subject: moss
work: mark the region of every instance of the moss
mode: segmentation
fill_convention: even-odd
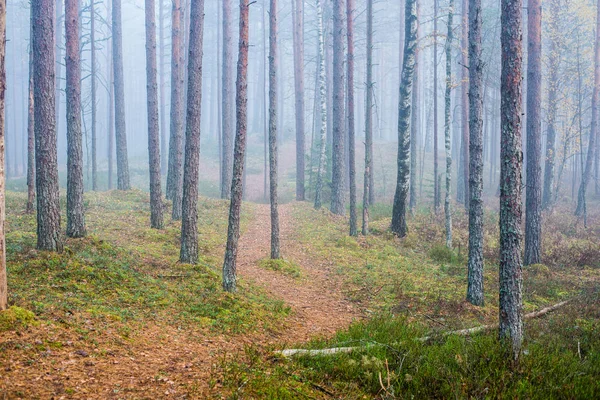
[[[12,306],[6,310],[0,312],[0,332],[11,330],[17,330],[26,327],[30,325],[34,325],[38,323],[35,318],[35,314],[32,312],[23,308],[16,306]]]
[[[259,262],[259,267],[267,269],[280,272],[290,277],[297,278],[301,277],[301,270],[298,265],[297,265],[291,261],[283,259],[264,259]]]

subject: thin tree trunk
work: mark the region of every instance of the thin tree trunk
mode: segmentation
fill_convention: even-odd
[[[522,140],[521,135],[522,93],[521,89],[522,69],[522,0],[501,0],[501,37],[502,59],[501,90],[501,158],[500,199],[500,253],[499,294],[499,336],[508,343],[514,359],[518,359],[522,341],[522,262],[521,258],[522,244],[522,186]]]
[[[452,221],[451,198],[452,160],[452,155],[451,115],[451,101],[452,79],[452,56],[453,24],[454,0],[450,0],[447,25],[447,35],[445,47],[446,63],[446,74],[444,126],[445,132],[445,145],[446,161],[445,184],[445,201],[444,205],[445,219],[446,243],[447,248],[452,249]]]
[[[462,57],[460,69],[461,73],[461,83],[460,87],[461,105],[461,129],[462,133],[460,165],[459,172],[458,201],[464,204],[467,209],[470,197],[469,192],[469,108],[468,89],[469,85],[468,52],[468,0],[462,0],[462,12],[461,25],[462,29],[461,40],[461,51]]]
[[[415,50],[415,63],[413,79],[412,102],[410,129],[410,150],[409,203],[409,209],[412,214],[417,203],[417,171],[418,149],[418,138],[420,127],[420,99],[419,70],[420,66],[419,59],[420,53],[418,44],[420,32],[418,21],[417,23],[417,30],[416,34],[417,38],[417,46]],[[420,7],[419,0],[416,0],[417,22],[420,17]]]
[[[541,94],[542,64],[541,55],[542,49],[541,40],[542,18],[542,7],[541,0],[528,0],[528,25],[527,100],[527,139],[526,190],[526,213],[524,265],[538,264],[541,260],[541,164],[540,160],[541,146]]]
[[[221,198],[225,199],[229,199],[231,195],[232,163],[233,131],[233,124],[234,118],[233,114],[232,91],[233,74],[232,70],[233,56],[232,29],[231,0],[223,0],[223,38],[222,79],[222,138],[223,142],[222,153],[221,178]]]
[[[292,0],[294,17],[293,38],[294,68],[295,100],[296,145],[296,200],[301,201],[305,200],[305,142],[304,113],[305,109],[304,92],[304,33],[303,0]]]
[[[588,183],[591,177],[592,166],[595,155],[596,145],[595,143],[598,130],[598,112],[600,97],[600,5],[597,12],[595,49],[594,66],[594,85],[592,99],[592,116],[590,132],[588,144],[587,155],[584,167],[582,169],[582,176],[578,194],[578,200],[575,215],[580,216],[584,215],[584,223],[586,218],[586,192]]]
[[[124,73],[123,68],[122,33],[121,0],[112,0],[112,40],[113,58],[115,109],[115,121],[117,168],[117,188],[120,190],[130,190],[130,182],[128,162],[125,111]]]
[[[441,190],[438,178],[439,174],[438,159],[438,99],[438,52],[437,48],[438,36],[438,27],[437,23],[438,15],[438,0],[434,0],[434,29],[433,58],[433,100],[434,104],[433,119],[433,136],[434,170],[434,209],[436,213],[438,212],[441,204]]]
[[[354,102],[354,49],[353,26],[354,0],[347,0],[346,16],[347,22],[347,112],[348,134],[349,162],[349,169],[350,209],[350,225],[349,232],[350,236],[357,236],[356,193],[355,140]]]
[[[344,27],[343,21],[344,11],[344,0],[333,0],[333,83],[332,144],[332,180],[331,203],[331,212],[338,215],[345,215],[345,174],[344,170],[345,160],[345,150],[344,93]]]
[[[318,70],[319,82],[318,80],[320,107],[319,109],[321,121],[320,125],[319,148],[319,157],[316,184],[315,193],[315,200],[314,205],[315,209],[319,209],[322,205],[322,190],[326,166],[327,124],[327,119],[328,115],[327,108],[327,88],[325,64],[324,32],[323,27],[323,16],[321,0],[316,0],[317,15],[318,33],[317,31],[319,50],[319,59]]]
[[[240,0],[239,37],[239,51],[237,69],[236,96],[236,133],[232,182],[231,187],[231,197],[228,226],[227,242],[223,266],[223,290],[230,292],[236,292],[236,270],[237,248],[240,231],[240,214],[243,192],[242,180],[245,160],[247,127],[247,76],[249,39],[249,0]]]
[[[165,34],[164,29],[164,7],[163,0],[158,0],[159,16],[159,68],[159,86],[160,108],[160,167],[161,175],[166,175],[168,168],[168,161],[167,157],[168,151],[166,133],[166,122],[165,89],[166,85],[165,78],[165,49],[164,38]]]
[[[32,44],[33,32],[33,26],[30,20],[30,34],[29,59],[28,104],[27,135],[27,190],[28,194],[27,198],[26,213],[30,214],[34,212],[35,191],[35,143],[34,120],[34,82],[33,59],[33,48]]]
[[[109,87],[108,106],[108,147],[107,151],[108,169],[108,189],[113,190],[113,164],[115,132],[114,105],[114,67],[112,47],[113,42],[112,37],[109,40],[109,47],[107,53],[109,75],[109,79],[108,83]],[[109,1],[107,6],[108,10],[107,14],[112,15],[112,3]]]
[[[81,118],[81,78],[79,43],[79,0],[65,0],[66,61],[66,73],[67,105],[66,109],[67,119],[68,158],[67,199],[67,237],[82,237],[86,234],[83,201],[84,186],[83,181],[83,160]]]
[[[264,111],[263,116],[263,137],[263,159],[264,163],[263,170],[263,199],[267,201],[267,192],[268,178],[267,174],[270,173],[268,163],[270,163],[269,155],[269,130],[270,126],[268,120],[270,117],[270,91],[269,93],[269,97],[267,97],[267,67],[264,62],[270,63],[270,59],[267,54],[267,30],[265,18],[267,11],[266,4],[263,4],[262,12],[263,44],[263,50],[262,54],[263,64],[263,90],[262,94]],[[275,112],[277,111],[276,107],[277,103],[275,101]],[[269,46],[270,44],[270,35],[269,37]],[[275,130],[277,127],[275,123]],[[270,81],[270,75],[269,77],[269,83]]]
[[[362,234],[367,236],[369,232],[369,208],[370,202],[369,193],[373,190],[370,186],[370,177],[371,173],[370,166],[372,165],[373,143],[372,121],[373,103],[373,20],[373,0],[367,0],[367,40],[366,51],[367,55],[366,74],[366,103],[365,126],[365,167],[364,178]]]
[[[53,28],[54,0],[34,0],[31,4],[32,9],[34,66],[35,142],[36,168],[37,214],[37,246],[38,250],[57,251],[62,251],[62,241],[60,231],[60,214],[57,154],[55,101],[54,58],[54,33]]]
[[[172,18],[171,27],[172,31],[171,46],[171,97],[170,120],[169,161],[167,179],[167,195],[173,204],[171,216],[173,220],[180,220],[182,215],[182,198],[183,184],[182,180],[183,172],[182,168],[183,150],[183,133],[184,127],[183,92],[184,82],[182,46],[183,46],[181,28],[183,17],[181,0],[172,0]]]
[[[277,168],[278,160],[277,137],[277,0],[270,0],[269,28],[269,164],[270,186],[270,201],[271,209],[270,213],[271,221],[271,259],[280,259],[279,228],[278,199],[277,191],[278,185],[278,173]]]
[[[415,65],[415,59],[417,43],[417,28],[418,24],[416,6],[416,0],[405,0],[405,41],[399,101],[398,134],[398,161],[397,183],[394,198],[391,228],[392,232],[403,238],[408,232],[406,217],[407,205],[407,199],[409,188],[410,158],[410,130],[411,98]]]
[[[185,150],[185,158],[183,172],[182,221],[181,234],[180,262],[194,264],[198,262],[198,235],[197,228],[198,212],[197,208],[198,196],[200,137],[202,78],[202,58],[204,15],[204,0],[192,0],[190,18],[188,70],[187,108]]]
[[[6,42],[6,0],[0,0],[0,311],[4,310],[8,307],[7,288],[6,256],[5,237],[5,165],[5,145],[4,141],[5,137],[5,101],[6,79],[5,64]]]
[[[148,138],[149,164],[150,180],[149,184],[150,188],[150,197],[151,227],[155,229],[163,229],[163,220],[161,178],[160,140],[159,127],[159,117],[157,71],[156,38],[155,0],[145,0],[145,21],[146,43],[146,62],[147,96]]]
[[[467,301],[475,305],[482,306],[484,302],[483,271],[484,267],[483,252],[484,235],[483,230],[483,127],[483,104],[484,100],[483,85],[483,74],[484,64],[482,58],[482,11],[481,0],[469,0],[469,42],[469,132],[470,136],[469,145],[469,158],[470,162],[469,173],[470,177],[469,182],[469,241]]]
[[[97,141],[96,120],[97,116],[96,97],[96,55],[95,32],[95,7],[94,0],[90,1],[90,29],[91,63],[91,116],[92,122],[91,120],[92,162],[92,190],[96,191],[98,189],[97,180],[97,147],[96,145]]]
[[[63,18],[63,7],[64,1],[55,1],[56,10],[54,14],[54,33],[55,37],[54,42],[54,48],[48,51],[54,51],[55,62],[54,63],[55,94],[55,120],[57,135],[60,133],[60,125],[61,127],[60,118],[61,94],[62,78],[61,73],[63,60],[62,49],[62,38],[61,21]]]

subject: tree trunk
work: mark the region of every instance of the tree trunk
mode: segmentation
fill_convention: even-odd
[[[277,137],[277,0],[270,0],[269,29],[269,133],[269,173],[270,177],[271,233],[271,259],[280,259],[279,228],[278,199],[277,191],[278,185],[278,173],[277,168],[278,160]]]
[[[418,23],[416,9],[416,0],[405,0],[405,40],[402,73],[402,78],[400,87],[398,119],[398,163],[397,182],[394,198],[391,228],[392,232],[403,238],[408,232],[406,217],[406,212],[407,206],[406,202],[409,189],[410,133],[411,99],[417,42],[417,29]]]
[[[246,147],[247,123],[247,75],[249,39],[249,0],[240,0],[239,37],[239,51],[237,69],[236,96],[236,133],[234,153],[234,162],[231,189],[231,199],[228,224],[227,242],[223,267],[223,290],[230,292],[236,292],[236,270],[237,248],[240,231],[240,214],[243,191],[242,181],[244,166]]]
[[[54,61],[55,97],[55,120],[57,136],[60,131],[60,115],[61,97],[62,93],[61,89],[62,83],[62,77],[61,72],[64,59],[62,53],[62,38],[61,21],[63,18],[63,7],[64,1],[55,1],[56,10],[54,14],[54,33],[55,37],[53,50],[55,59]]]
[[[165,94],[165,88],[166,84],[165,79],[165,49],[164,38],[165,34],[164,29],[164,7],[163,0],[158,0],[159,16],[159,74],[159,86],[160,108],[160,166],[161,175],[167,174],[168,164],[167,156],[168,152],[166,134],[166,117]]]
[[[161,171],[160,148],[159,125],[157,70],[156,39],[155,4],[155,0],[145,0],[146,56],[147,96],[148,140],[150,183],[150,197],[151,227],[157,229],[163,229],[162,193],[161,184]]]
[[[182,168],[183,150],[184,113],[183,106],[183,93],[184,81],[182,47],[183,45],[181,28],[183,16],[181,4],[181,0],[172,0],[172,18],[171,27],[172,31],[171,46],[171,91],[170,124],[169,157],[167,180],[167,196],[173,202],[172,211],[172,220],[180,220],[182,216],[182,198],[183,184],[182,180],[183,172]]]
[[[366,51],[367,55],[366,74],[366,100],[365,129],[365,167],[364,178],[362,234],[367,236],[369,232],[369,214],[370,198],[369,194],[373,190],[370,186],[370,181],[372,160],[373,146],[372,112],[373,106],[373,24],[373,0],[367,0],[367,40]]]
[[[194,264],[198,262],[198,239],[197,224],[198,214],[197,210],[199,171],[200,137],[201,107],[202,79],[202,58],[204,15],[204,0],[192,0],[189,37],[189,41],[187,107],[185,151],[185,158],[183,172],[182,221],[181,234],[180,262]]]
[[[325,65],[325,55],[322,5],[320,0],[316,0],[318,30],[317,34],[318,38],[319,52],[318,76],[319,96],[320,105],[319,109],[321,121],[320,125],[319,148],[319,157],[316,184],[315,193],[315,200],[314,205],[315,209],[319,209],[322,205],[322,190],[326,166],[327,122],[328,113],[327,110],[327,87]]]
[[[461,25],[462,29],[461,42],[462,65],[460,66],[461,76],[460,94],[461,98],[461,129],[462,133],[460,165],[459,170],[458,201],[464,204],[467,209],[470,197],[469,192],[469,108],[468,89],[469,85],[468,52],[468,0],[462,0],[462,14]]]
[[[232,9],[231,0],[223,0],[223,38],[222,77],[222,138],[223,142],[222,153],[221,178],[221,198],[225,199],[229,199],[231,195],[232,163],[233,124],[234,118],[233,114],[232,93],[232,82],[233,78],[232,67],[233,59],[232,55],[233,51],[232,36]]]
[[[4,172],[5,158],[5,145],[4,141],[5,135],[4,125],[5,119],[5,99],[6,81],[5,64],[6,42],[6,0],[0,0],[0,311],[4,310],[8,307],[7,290],[6,256],[5,237],[5,176]]]
[[[452,221],[451,198],[452,158],[451,113],[452,68],[452,53],[454,0],[450,0],[447,27],[447,35],[445,47],[446,63],[446,74],[444,126],[445,132],[445,146],[446,160],[445,183],[445,201],[444,205],[446,238],[446,244],[447,248],[452,249]]]
[[[34,68],[34,99],[35,139],[37,206],[37,246],[38,250],[57,251],[62,251],[62,241],[60,233],[60,213],[58,171],[57,162],[57,141],[55,113],[54,45],[53,19],[54,11],[54,0],[34,0],[31,4],[32,9]]]
[[[27,190],[28,194],[27,198],[26,213],[30,214],[34,212],[35,191],[35,148],[34,115],[34,82],[33,59],[33,49],[32,42],[30,39],[29,54],[29,59],[28,104],[27,135]],[[30,37],[33,38],[33,26],[30,20]]]
[[[84,185],[83,180],[83,159],[81,117],[81,80],[79,34],[79,0],[65,0],[66,59],[66,87],[67,91],[66,100],[68,154],[67,203],[67,237],[85,237],[85,224],[83,200]]]
[[[522,234],[521,230],[522,216],[522,176],[522,144],[521,131],[522,97],[521,85],[522,75],[522,0],[501,0],[501,37],[502,59],[501,88],[501,165],[500,192],[500,253],[499,294],[499,337],[508,343],[514,359],[518,359],[522,341],[522,265],[521,254]]]
[[[356,193],[355,140],[354,102],[354,49],[353,26],[354,0],[347,0],[346,16],[347,24],[347,112],[348,134],[349,162],[349,173],[350,205],[350,225],[349,232],[350,236],[357,236]]]
[[[344,26],[343,22],[344,6],[344,0],[333,0],[333,70],[332,139],[332,180],[331,203],[331,212],[338,215],[345,215],[345,190],[344,186],[345,176],[344,167],[345,143],[344,82]]]
[[[97,182],[97,148],[96,144],[97,142],[96,119],[97,115],[96,100],[96,62],[95,27],[95,5],[93,0],[90,3],[90,35],[91,57],[91,120],[92,127],[91,125],[92,169],[92,190],[96,191],[98,189]]]
[[[304,105],[304,35],[303,0],[292,0],[294,8],[293,46],[294,60],[295,107],[296,141],[296,200],[301,201],[305,200],[305,162],[304,158],[305,154]]]
[[[590,179],[596,147],[595,143],[598,130],[598,112],[600,97],[600,5],[597,12],[595,47],[594,68],[594,85],[592,99],[592,116],[589,140],[588,145],[586,161],[582,172],[582,176],[578,193],[578,200],[575,215],[580,216],[584,215],[584,221],[586,217],[586,192],[588,183]]]
[[[542,18],[542,7],[541,0],[528,0],[528,21],[527,102],[527,147],[526,182],[526,213],[524,265],[536,264],[541,262],[541,166],[540,158],[541,148],[541,94],[542,64],[541,55],[542,49],[541,40]]]
[[[113,54],[112,49],[112,45],[113,41],[111,36],[109,40],[109,47],[107,53],[109,76],[108,87],[109,85],[108,106],[108,147],[107,151],[108,171],[108,189],[113,190],[113,167],[115,123],[114,114],[114,63],[112,57]],[[107,7],[107,14],[110,15],[112,14],[111,2],[108,2]]]
[[[267,201],[267,195],[268,175],[270,172],[268,163],[270,163],[269,154],[269,130],[270,126],[268,120],[270,117],[269,111],[270,103],[270,91],[267,95],[267,84],[271,81],[267,79],[268,68],[270,68],[270,63],[268,67],[265,63],[269,63],[267,51],[267,30],[265,18],[265,14],[267,14],[267,8],[265,3],[262,8],[263,48],[262,56],[263,62],[263,74],[262,78],[263,88],[262,94],[264,111],[263,116],[263,160],[264,164],[263,169],[263,199]],[[276,107],[277,103],[275,101],[275,112],[277,111]],[[275,129],[278,127],[275,123]]]
[[[433,101],[434,105],[433,116],[433,136],[434,170],[434,209],[436,213],[438,212],[441,204],[441,190],[438,179],[439,174],[438,159],[438,78],[438,52],[437,48],[438,34],[437,20],[438,16],[438,0],[434,0],[434,29],[433,56]]]
[[[411,213],[414,212],[417,202],[417,182],[418,138],[420,127],[420,107],[419,66],[419,59],[420,53],[418,44],[420,31],[418,21],[420,17],[420,7],[419,0],[417,0],[416,10],[417,14],[417,30],[416,34],[417,40],[417,46],[415,50],[415,62],[413,80],[412,101],[412,105],[410,127],[410,151],[409,202],[409,208]]]
[[[484,237],[483,230],[483,139],[483,104],[484,100],[483,85],[483,74],[484,64],[482,58],[482,11],[481,0],[469,0],[469,98],[469,158],[470,162],[469,173],[469,241],[467,301],[481,307],[484,303],[483,270],[484,269],[483,248]]]
[[[115,121],[117,168],[117,188],[120,190],[130,190],[130,183],[128,162],[125,111],[124,75],[123,70],[122,33],[121,0],[112,0],[112,38],[113,60],[115,107]]]

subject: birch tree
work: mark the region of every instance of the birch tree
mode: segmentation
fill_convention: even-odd
[[[319,99],[319,113],[321,121],[320,125],[318,165],[315,192],[315,198],[314,205],[315,209],[319,209],[322,205],[322,192],[326,163],[326,146],[327,142],[326,138],[327,126],[327,89],[326,84],[325,61],[324,36],[323,25],[323,17],[321,0],[316,0],[318,48],[319,53],[318,62],[318,77]]]

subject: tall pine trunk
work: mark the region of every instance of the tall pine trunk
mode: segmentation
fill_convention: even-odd
[[[28,97],[28,108],[27,131],[27,192],[28,192],[26,208],[26,213],[34,213],[35,189],[35,143],[34,120],[34,82],[33,59],[33,47],[30,40],[29,53],[29,64]],[[33,38],[33,29],[30,21],[30,37]],[[30,16],[31,21],[32,16]]]
[[[38,250],[61,251],[63,246],[60,231],[60,213],[57,156],[57,143],[55,103],[54,54],[54,33],[53,28],[54,0],[32,0],[31,5],[32,9],[34,69],[34,102],[36,171],[37,213],[37,246]]]
[[[165,90],[166,83],[165,80],[165,46],[164,41],[165,37],[164,22],[164,7],[163,0],[158,0],[159,16],[159,65],[158,69],[159,73],[159,95],[160,101],[159,105],[160,113],[160,153],[161,175],[167,174],[168,164],[167,156],[168,152],[166,133],[166,121]]]
[[[349,232],[350,236],[357,236],[356,193],[355,140],[354,102],[354,49],[353,26],[354,0],[347,0],[346,18],[347,22],[347,112],[349,160],[349,169],[350,211]]]
[[[151,227],[157,229],[163,229],[163,220],[161,178],[159,122],[157,70],[156,37],[155,6],[155,0],[145,0],[146,56],[147,96],[148,140],[149,161],[150,183],[150,197]]]
[[[92,190],[98,190],[97,175],[97,132],[96,127],[97,113],[96,94],[97,96],[96,79],[96,54],[95,31],[95,6],[94,1],[90,1],[90,35],[91,57],[91,125],[91,137],[92,175]]]
[[[294,60],[295,109],[296,143],[296,201],[302,201],[305,199],[305,138],[304,115],[305,108],[304,93],[304,22],[303,0],[292,0],[294,8],[293,46]]]
[[[122,31],[121,0],[112,0],[112,39],[113,61],[114,85],[116,150],[117,160],[117,188],[120,190],[130,190],[130,182],[128,162],[125,111],[124,73],[123,68]]]
[[[522,216],[522,147],[521,126],[522,104],[522,0],[501,0],[501,37],[502,59],[501,88],[501,161],[500,194],[500,260],[499,283],[499,337],[508,344],[514,359],[518,358],[523,337],[522,326],[522,234],[521,230]]]
[[[452,56],[453,24],[454,0],[450,0],[447,25],[447,34],[445,47],[446,63],[446,77],[444,121],[445,137],[446,170],[445,173],[445,201],[444,205],[445,219],[446,243],[447,248],[452,249],[452,218],[451,199],[452,157],[451,112],[452,69]]]
[[[526,182],[526,213],[524,265],[536,264],[541,262],[541,165],[541,103],[542,91],[541,87],[542,73],[542,62],[541,58],[542,48],[541,40],[542,18],[542,7],[541,0],[528,0],[528,36],[527,87],[527,147]]]
[[[410,132],[411,98],[415,65],[416,60],[417,34],[418,20],[417,22],[416,0],[405,0],[405,40],[402,71],[402,78],[400,88],[398,118],[398,140],[397,179],[393,205],[391,231],[401,237],[405,237],[408,232],[406,217],[407,205],[407,199],[409,188],[410,158]]]
[[[109,40],[109,46],[107,54],[108,66],[108,73],[109,77],[108,84],[109,88],[108,101],[108,139],[107,157],[108,167],[108,189],[113,190],[113,164],[115,133],[114,102],[114,63],[112,57],[113,54],[112,49],[112,45],[113,41],[111,36]],[[107,14],[112,15],[111,2],[109,2],[107,6],[108,10]]]
[[[249,0],[240,0],[239,37],[239,51],[237,67],[236,98],[236,136],[235,140],[233,173],[231,187],[231,198],[228,223],[227,241],[223,266],[223,290],[230,292],[236,292],[236,267],[238,243],[240,232],[240,215],[243,192],[243,185],[242,181],[245,161],[247,128],[247,89],[248,85],[247,78],[249,39]]]
[[[319,49],[318,66],[319,108],[319,113],[321,121],[320,125],[319,146],[318,152],[319,152],[314,205],[315,209],[319,209],[322,205],[322,191],[324,180],[326,165],[326,153],[327,137],[326,139],[328,117],[327,106],[327,88],[325,64],[325,55],[322,5],[321,0],[316,0],[318,32],[317,31]]]
[[[197,228],[198,212],[197,208],[198,196],[200,137],[202,78],[202,57],[204,18],[204,0],[191,0],[189,40],[187,107],[185,150],[185,156],[183,176],[182,218],[181,237],[180,262],[194,264],[198,262],[198,235]]]
[[[481,306],[484,302],[483,273],[484,266],[483,253],[483,176],[483,106],[484,99],[483,86],[483,74],[484,64],[482,58],[482,11],[481,0],[469,0],[469,111],[469,159],[470,163],[469,172],[469,237],[467,301],[475,305]]]
[[[172,0],[172,18],[171,27],[172,31],[171,42],[171,90],[170,123],[169,157],[168,162],[167,185],[167,197],[173,202],[172,211],[172,220],[180,220],[182,215],[183,167],[183,133],[184,127],[183,92],[184,82],[182,46],[183,46],[181,28],[183,17],[181,0]]]
[[[600,97],[600,6],[598,6],[596,28],[595,48],[594,67],[594,84],[591,109],[592,111],[592,118],[586,160],[582,172],[582,176],[578,193],[578,200],[575,215],[580,216],[584,215],[584,220],[587,216],[586,203],[586,194],[587,186],[591,177],[592,165],[596,148],[595,142],[598,131],[598,112]]]
[[[5,64],[6,42],[6,0],[0,0],[0,311],[4,310],[8,307],[7,294],[6,252],[5,243],[5,172],[4,168],[5,162],[5,142],[4,144],[5,134],[4,126],[5,118],[5,101],[6,81]]]
[[[233,114],[232,93],[233,74],[232,69],[233,58],[232,29],[232,9],[231,0],[223,0],[223,46],[222,69],[222,129],[221,186],[221,198],[225,199],[229,199],[231,194],[232,164],[233,131],[234,127],[233,124],[234,118]]]
[[[331,212],[338,215],[345,215],[345,150],[345,129],[344,84],[344,26],[343,22],[344,8],[344,0],[333,0],[333,93],[332,116],[332,181],[331,204]]]
[[[434,0],[434,29],[433,56],[433,135],[434,181],[434,209],[436,213],[439,211],[441,200],[441,190],[438,178],[439,174],[438,159],[438,113],[438,52],[437,48],[438,36],[438,27],[437,23],[438,13],[438,0]]]
[[[369,219],[370,193],[373,189],[370,185],[371,170],[373,149],[373,134],[372,123],[373,101],[373,0],[367,0],[367,20],[366,77],[366,96],[365,127],[365,167],[364,176],[362,234],[367,235],[369,231]]]
[[[65,0],[66,59],[66,101],[68,155],[67,170],[67,237],[85,237],[85,225],[83,199],[84,186],[83,181],[83,158],[81,116],[81,82],[79,30],[79,0]]]
[[[277,168],[278,160],[277,137],[277,0],[270,0],[269,29],[269,128],[269,165],[270,187],[270,195],[271,239],[271,259],[280,259],[279,228],[278,199],[277,191],[278,185],[278,173]]]

